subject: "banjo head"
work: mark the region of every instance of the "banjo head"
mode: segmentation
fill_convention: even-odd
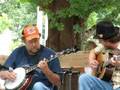
[[[12,71],[16,73],[16,79],[14,81],[8,80],[5,81],[5,88],[11,90],[15,89],[19,87],[20,87],[20,86],[23,82],[24,81],[26,76],[25,69],[23,68],[17,68],[14,70]]]

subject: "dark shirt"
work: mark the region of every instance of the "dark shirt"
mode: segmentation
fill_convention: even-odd
[[[41,49],[34,55],[29,55],[27,51],[25,46],[20,47],[15,49],[8,58],[6,62],[5,61],[5,66],[8,67],[12,67],[14,69],[20,67],[31,66],[37,64],[39,61],[44,59],[45,58],[49,60],[50,60],[51,55],[55,56],[55,52],[49,48],[45,47],[44,48],[41,44]],[[46,86],[51,87],[52,85],[42,71],[38,68],[34,70],[34,73],[32,77],[33,77],[33,82],[37,82],[38,81],[43,82]],[[61,72],[60,63],[58,58],[55,58],[55,59],[49,62],[48,65],[51,70],[56,73],[57,73]]]

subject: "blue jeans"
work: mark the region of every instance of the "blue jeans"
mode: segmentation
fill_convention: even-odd
[[[53,90],[52,86],[51,88],[50,88],[43,84],[44,83],[38,82],[36,83],[35,83],[32,89],[33,90]]]
[[[109,83],[99,79],[99,78],[93,76],[85,73],[83,75],[82,73],[79,77],[79,90],[113,90],[112,86],[113,85]]]
[[[116,88],[118,89],[113,89],[116,90],[120,90],[120,88]]]

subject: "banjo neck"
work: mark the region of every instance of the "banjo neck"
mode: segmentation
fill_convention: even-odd
[[[62,55],[73,53],[77,52],[77,49],[73,48],[69,49],[68,49],[61,51],[63,52],[57,52],[56,55],[50,55],[50,59],[46,61],[48,62],[46,63],[52,62],[50,61],[56,60],[56,58],[61,56]],[[37,65],[38,64],[25,68],[26,75],[28,73],[29,73],[37,68],[38,68]],[[44,58],[45,60],[47,59],[45,58]]]
[[[37,65],[38,64],[25,68],[25,70],[26,74],[31,72],[37,68],[38,68]],[[52,61],[57,59],[56,58],[59,56],[56,54],[53,58],[53,55],[51,55],[49,60],[47,60],[47,64],[48,63]],[[62,54],[61,53],[61,55],[62,55]]]

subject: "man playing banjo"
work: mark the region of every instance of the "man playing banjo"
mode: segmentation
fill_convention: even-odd
[[[49,59],[51,55],[55,55],[55,52],[52,50],[41,45],[40,44],[40,40],[39,40],[41,35],[38,30],[37,26],[35,25],[26,25],[23,30],[22,33],[22,39],[25,45],[17,48],[14,50],[8,58],[6,62],[5,61],[5,66],[8,67],[12,67],[14,69],[21,67],[29,67],[36,64],[37,66],[37,68],[27,75],[31,74],[32,80],[28,87],[24,90],[53,90],[54,86],[59,86],[61,83],[60,75],[57,73],[61,72],[60,63],[58,58],[56,58],[50,62],[48,64]],[[20,79],[17,75],[16,72],[21,76],[22,76],[23,72],[20,71],[23,69],[19,69],[15,71],[17,72],[7,71],[1,71],[1,78],[5,79],[6,80],[12,80],[14,82],[17,78]],[[23,81],[21,85],[25,84],[23,83]],[[10,85],[9,85],[9,86],[13,87]]]

